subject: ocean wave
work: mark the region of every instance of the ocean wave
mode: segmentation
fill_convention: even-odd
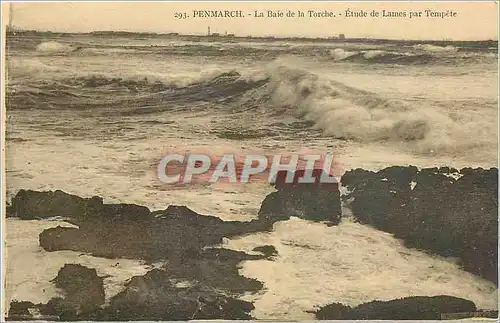
[[[38,74],[41,75],[47,75],[47,73],[55,73],[61,71],[60,67],[48,65],[44,63],[37,59],[16,59],[12,60],[7,60],[7,72],[11,81],[23,81],[27,78],[31,79],[34,76]]]
[[[47,42],[43,42],[36,46],[36,51],[40,52],[49,53],[67,53],[74,52],[78,50],[82,49],[82,47],[73,45],[74,44],[65,44],[54,41],[49,41]]]
[[[171,88],[181,88],[211,80],[223,74],[231,71],[232,67],[206,66],[202,69],[175,70],[167,72],[144,69],[140,70],[132,69],[121,69],[113,71],[98,71],[86,70],[68,65],[58,65],[46,60],[43,61],[36,57],[10,59],[7,64],[9,83],[8,92],[13,90],[17,92],[29,89],[57,90],[66,89],[83,89],[100,91],[127,89],[135,92],[140,91],[154,92],[161,91]],[[162,65],[162,70],[167,69]]]
[[[484,120],[460,122],[455,114],[429,105],[414,105],[402,100],[387,99],[374,93],[353,87],[306,70],[296,68],[293,63],[278,60],[251,73],[243,69],[212,70],[201,74],[190,74],[190,78],[177,82],[165,75],[149,78],[140,74],[123,77],[89,74],[51,84],[40,89],[27,86],[18,87],[14,93],[9,92],[8,108],[31,107],[35,104],[51,108],[93,109],[107,111],[113,106],[113,114],[135,115],[168,111],[176,107],[184,107],[204,109],[211,108],[233,113],[254,113],[272,119],[289,117],[307,121],[326,136],[339,139],[363,142],[397,143],[422,153],[449,152],[488,145],[495,141],[496,133],[491,124]],[[378,51],[369,53],[370,59],[387,60],[392,54]]]
[[[336,61],[342,61],[360,63],[392,64],[403,65],[413,64],[418,65],[423,65],[436,62],[442,58],[433,56],[429,54],[422,54],[407,52],[392,52],[381,50],[353,51],[348,51],[338,48],[330,51],[330,56]]]
[[[57,109],[92,110],[121,115],[136,115],[150,113],[156,113],[172,109],[177,106],[193,103],[192,109],[196,108],[200,102],[219,102],[240,96],[246,92],[265,83],[265,80],[253,80],[243,78],[241,74],[233,70],[229,69],[224,71],[214,71],[202,73],[196,77],[192,74],[189,79],[182,79],[177,82],[173,79],[161,80],[167,75],[161,74],[151,74],[157,77],[148,78],[142,74],[120,77],[116,75],[87,73],[81,76],[47,82],[42,82],[32,86],[21,83],[10,85],[8,89],[7,104],[8,109],[31,109],[35,107],[39,109]]]
[[[336,62],[344,62],[368,64],[424,65],[429,64],[445,65],[474,63],[481,60],[492,61],[489,49],[482,48],[476,49],[467,47],[441,46],[426,44],[420,44],[409,46],[392,47],[370,46],[362,46],[358,44],[348,44],[342,47],[334,48],[335,44],[329,43],[308,44],[304,43],[265,43],[239,42],[230,43],[218,42],[161,42],[142,44],[117,44],[78,42],[73,43],[67,42],[48,41],[38,44],[35,51],[37,56],[73,56],[86,57],[99,56],[118,57],[128,55],[146,55],[151,57],[164,56],[189,57],[239,57],[252,58],[257,57],[268,60],[276,59],[284,55],[292,55],[304,57],[322,57],[331,59]],[[477,51],[477,55],[470,55]]]
[[[306,120],[314,122],[316,128],[322,130],[324,135],[339,138],[364,142],[394,142],[401,143],[423,153],[442,151],[449,151],[480,146],[494,141],[493,135],[495,131],[491,126],[480,121],[463,124],[453,118],[447,113],[431,106],[415,106],[403,101],[389,100],[370,92],[354,88],[337,81],[322,78],[308,71],[298,69],[283,65],[278,65],[269,71],[270,77],[268,89],[272,104],[275,109],[285,108],[290,113]]]
[[[412,47],[416,48],[414,49],[430,52],[457,52],[458,49],[454,46],[449,45],[447,46],[440,46],[428,44],[418,44]]]
[[[351,52],[340,48],[336,48],[336,49],[330,51],[330,54],[334,59],[339,61],[344,60],[354,55],[356,55],[359,53],[357,52]]]
[[[385,55],[387,52],[383,50],[370,50],[365,52],[364,53],[364,58],[369,59],[373,59],[373,58]]]

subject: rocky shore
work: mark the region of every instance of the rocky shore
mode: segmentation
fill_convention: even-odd
[[[472,312],[476,312],[476,306],[473,302],[463,299],[444,295],[435,297],[419,296],[409,297],[387,301],[374,301],[362,304],[353,308],[337,303],[333,303],[320,308],[315,314],[317,319],[322,320],[421,320],[440,320],[443,313],[451,313]]]
[[[425,250],[435,254],[459,258],[464,269],[494,282],[498,285],[498,169],[476,169],[466,168],[458,170],[447,167],[437,168],[430,168],[419,170],[415,167],[400,167],[394,166],[375,172],[358,169],[345,173],[341,180],[342,184],[351,192],[343,198],[349,204],[355,219],[359,222],[393,234],[402,239],[407,247]]]
[[[65,264],[52,282],[64,292],[64,297],[54,298],[44,305],[16,300],[10,304],[9,318],[35,317],[33,313],[62,320],[179,320],[202,319],[252,319],[253,304],[239,299],[246,293],[256,293],[265,287],[262,282],[239,275],[239,264],[243,261],[265,259],[272,260],[279,255],[274,245],[266,245],[254,248],[256,255],[217,247],[226,238],[273,230],[274,222],[287,220],[293,216],[330,225],[339,225],[342,216],[341,205],[351,207],[355,220],[393,234],[402,239],[407,246],[422,249],[439,255],[459,257],[465,270],[497,282],[497,243],[498,169],[419,169],[411,167],[390,167],[375,173],[359,169],[347,172],[340,181],[349,193],[341,198],[338,184],[323,186],[288,186],[276,185],[276,190],[264,199],[257,219],[248,222],[224,221],[215,216],[201,215],[184,206],[169,205],[165,210],[151,211],[146,207],[133,204],[105,204],[101,197],[83,198],[60,191],[44,192],[20,190],[7,207],[7,216],[27,220],[61,217],[78,228],[58,227],[45,230],[39,234],[39,244],[45,251],[71,250],[90,254],[97,257],[138,259],[150,263],[164,264],[144,275],[132,277],[123,290],[105,303],[103,281],[94,269],[74,264]],[[436,319],[441,313],[472,312],[476,310],[475,304],[467,300],[444,295],[437,297],[411,297],[400,300],[366,303],[353,308],[335,302],[314,312],[318,319]],[[390,316],[398,312],[398,317]]]

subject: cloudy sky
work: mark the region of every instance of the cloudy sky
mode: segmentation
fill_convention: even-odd
[[[211,2],[186,3],[178,2],[112,2],[14,3],[13,25],[18,28],[70,32],[86,32],[96,30],[114,30],[187,33],[192,34],[204,34],[210,24],[212,32],[227,32],[242,36],[252,35],[299,36],[330,36],[344,33],[348,37],[375,37],[399,39],[445,39],[464,40],[497,39],[498,10],[496,2],[454,2],[402,2],[398,3],[390,2],[381,3],[359,2],[309,2],[267,3],[249,2],[245,3]],[[250,15],[256,10],[267,13],[267,10],[296,11],[301,10],[331,11],[340,16],[332,18],[254,18]],[[415,12],[422,11],[422,18],[346,18],[344,12],[348,9],[355,11],[363,10],[369,13],[373,10],[382,11]],[[246,18],[202,18],[174,19],[174,12],[184,12],[191,16],[194,10],[243,10]],[[425,18],[425,10],[442,11],[452,10],[457,13],[456,18]],[[4,8],[4,16],[10,12]]]

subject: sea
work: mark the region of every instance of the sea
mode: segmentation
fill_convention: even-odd
[[[6,65],[6,172],[7,202],[21,189],[60,190],[83,197],[102,196],[105,202],[136,203],[157,211],[171,205],[185,205],[199,213],[217,216],[225,220],[249,221],[256,218],[262,199],[274,189],[264,181],[226,186],[202,182],[168,186],[157,179],[156,167],[165,153],[208,152],[216,157],[226,154],[291,154],[306,150],[333,154],[342,172],[357,168],[377,170],[394,165],[473,167],[498,167],[498,48],[416,42],[331,41],[327,40],[123,35],[58,35],[42,34],[8,35]],[[313,320],[311,309],[334,302],[355,305],[373,300],[386,300],[414,295],[449,295],[471,299],[482,309],[497,309],[497,286],[459,268],[457,261],[406,248],[393,235],[356,223],[347,215],[340,225],[332,227],[295,218],[276,223],[273,231],[224,240],[222,247],[250,252],[255,246],[274,245],[280,255],[276,259],[241,262],[240,274],[264,282],[262,292],[241,296],[256,306],[252,315],[259,319]],[[70,251],[45,252],[38,244],[38,233],[56,225],[73,226],[59,219],[25,221],[6,219],[6,305],[12,300],[44,302],[61,293],[50,282],[65,263],[79,263],[95,269],[104,277],[106,300],[120,292],[130,277],[143,274],[154,267],[138,260],[106,259]]]

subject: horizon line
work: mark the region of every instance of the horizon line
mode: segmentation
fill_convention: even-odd
[[[267,35],[238,35],[231,33],[226,34],[222,33],[217,33],[209,35],[205,34],[185,34],[178,32],[164,31],[166,32],[144,31],[110,30],[104,30],[80,31],[61,31],[17,28],[13,26],[6,25],[6,34],[18,32],[19,33],[27,33],[32,32],[41,33],[64,34],[80,34],[113,33],[142,34],[161,36],[185,36],[215,38],[215,37],[226,38],[255,38],[280,39],[306,39],[341,40],[345,41],[354,40],[404,41],[444,42],[498,42],[498,39],[490,39],[462,40],[449,38],[435,39],[417,39],[395,38],[373,37],[345,37],[345,39],[339,39],[337,33],[337,37],[333,36],[289,36]]]

